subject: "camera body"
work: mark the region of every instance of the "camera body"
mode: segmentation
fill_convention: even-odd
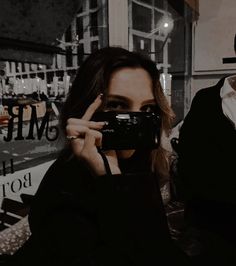
[[[109,111],[105,112],[96,112],[92,118],[93,121],[105,121],[109,123],[101,129],[103,135],[102,142],[102,150],[123,150],[143,148],[144,149],[153,149],[158,147],[160,140],[160,134],[161,120],[159,115],[153,112],[122,112]]]

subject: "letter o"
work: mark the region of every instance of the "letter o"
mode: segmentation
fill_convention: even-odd
[[[22,181],[19,179],[14,180],[11,184],[11,191],[15,193],[20,191],[22,188]]]

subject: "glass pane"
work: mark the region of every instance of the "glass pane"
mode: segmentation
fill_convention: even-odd
[[[108,22],[107,13],[107,0],[104,0],[100,1],[88,1],[88,2],[85,6],[88,8],[86,14],[84,13],[78,13],[78,16],[76,22],[76,33],[79,37],[79,44],[83,43],[84,44],[83,49],[85,53],[90,54],[91,52],[92,46],[91,42],[95,40],[94,39],[98,40],[99,47],[103,47],[108,45],[108,25],[107,27]],[[94,8],[96,8],[96,11],[94,11]],[[97,37],[95,38],[90,38],[92,37]],[[89,6],[86,5],[89,4]]]
[[[66,31],[65,36],[65,41],[67,42],[71,42],[72,40],[71,27],[70,25]]]
[[[149,4],[149,5],[152,5],[152,3],[153,1],[152,0],[141,0],[140,2],[146,3],[145,4]],[[154,0],[155,1],[155,0]]]
[[[96,51],[97,49],[98,51],[99,46],[99,42],[98,41],[95,41],[91,42],[91,51],[92,53]]]
[[[152,14],[151,9],[138,5],[135,3],[133,3],[132,6],[132,17],[133,29],[145,32],[149,32],[151,31],[152,19]]]
[[[91,9],[96,8],[98,4],[97,1],[98,0],[90,0],[89,3],[90,10]]]
[[[162,18],[163,18],[163,13],[160,12],[155,10],[154,13],[154,28],[158,27]]]
[[[82,17],[78,17],[76,20],[76,31],[79,37],[79,39],[83,39],[83,35],[84,31],[83,26],[83,19]]]
[[[84,45],[82,44],[80,44],[77,49],[77,53],[78,65],[79,65],[83,62],[84,56]]]
[[[133,47],[134,51],[136,51],[146,55],[150,55],[149,54],[151,51],[151,40],[149,39],[137,36],[133,36]]]
[[[27,71],[25,69],[25,65],[26,64],[22,63],[22,72],[23,72]]]
[[[155,7],[160,8],[158,9],[163,9],[164,7],[163,2],[164,4],[164,0],[154,0],[154,3]]]
[[[155,55],[156,59],[156,62],[160,64],[163,63],[163,42],[161,41],[155,40],[155,49],[156,57]]]
[[[97,36],[98,34],[98,12],[93,12],[95,13],[91,13],[90,16],[90,32],[91,36]]]
[[[73,61],[72,48],[70,47],[66,47],[66,65],[67,67],[71,67],[73,65]]]

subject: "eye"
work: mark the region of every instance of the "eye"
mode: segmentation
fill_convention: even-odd
[[[150,104],[142,106],[141,111],[144,112],[157,112],[159,109],[158,105],[154,104]]]
[[[104,109],[111,111],[124,111],[128,109],[129,108],[128,104],[125,103],[125,102],[114,100],[110,100],[109,102],[109,99],[106,105],[106,108]]]

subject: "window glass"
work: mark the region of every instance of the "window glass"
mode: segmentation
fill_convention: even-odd
[[[133,29],[145,32],[149,32],[151,31],[151,27],[152,17],[151,9],[144,6],[139,5],[135,3],[133,3],[132,6],[132,19]]]
[[[135,51],[140,52],[146,55],[149,55],[151,51],[151,40],[149,39],[137,36],[133,36],[133,46]]]

